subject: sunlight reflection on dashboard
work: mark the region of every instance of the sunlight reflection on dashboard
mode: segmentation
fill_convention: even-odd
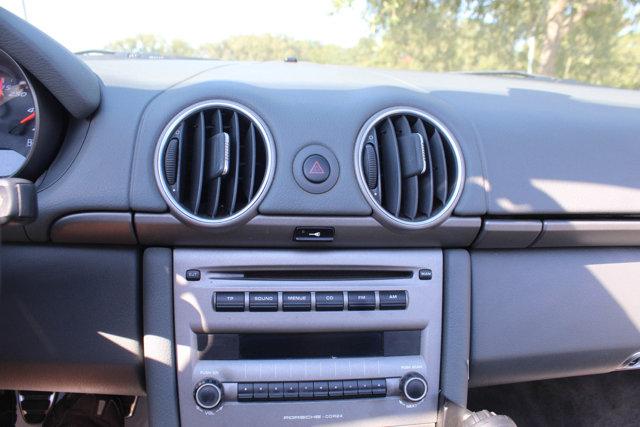
[[[106,332],[98,331],[98,335],[117,345],[123,349],[135,355],[139,355],[143,352],[137,340],[112,334]]]
[[[640,262],[628,262],[624,263],[614,263],[590,264],[585,266],[593,276],[597,278],[603,288],[626,314],[630,322],[640,331],[640,298],[629,298],[628,296],[634,294],[634,291],[638,289],[637,277],[640,272]]]
[[[592,209],[593,199],[583,197],[586,194],[597,194],[600,199],[599,206],[616,206],[627,200],[640,199],[640,188],[591,182],[563,180],[541,179],[531,179],[531,185],[551,198],[565,211],[577,211],[590,212]]]

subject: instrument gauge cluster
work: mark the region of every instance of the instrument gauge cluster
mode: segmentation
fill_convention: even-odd
[[[60,121],[59,106],[43,88],[35,83],[21,67],[7,54],[0,49],[0,177],[9,177],[16,176],[34,179],[42,172],[55,153],[59,140]]]

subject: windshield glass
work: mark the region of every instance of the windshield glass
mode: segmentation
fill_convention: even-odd
[[[501,72],[497,74],[519,77],[543,76],[601,85],[640,89],[640,0],[391,0],[249,0],[215,1],[181,0],[177,2],[114,0],[100,2],[63,0],[5,0],[3,6],[32,23],[74,52],[87,51],[103,55],[110,51],[131,53],[144,57],[193,57],[232,60],[279,60],[294,56],[300,61],[346,65],[432,71]]]

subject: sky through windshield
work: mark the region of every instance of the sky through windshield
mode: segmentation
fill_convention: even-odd
[[[147,1],[5,0],[3,6],[32,23],[73,51],[100,49],[166,57],[199,57],[235,60],[281,60],[290,55],[302,60],[321,63],[431,71],[484,71],[507,70],[593,84],[640,89],[640,0],[393,0],[255,0],[209,1],[183,0],[177,2]]]

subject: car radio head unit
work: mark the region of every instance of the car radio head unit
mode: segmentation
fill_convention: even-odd
[[[257,257],[253,251],[179,249],[174,251],[174,298],[180,416],[183,425],[201,425],[206,423],[235,424],[240,420],[247,425],[278,425],[286,421],[300,425],[370,425],[436,424],[439,385],[442,302],[442,254],[440,250],[406,250],[401,257],[388,258],[383,251],[261,251]],[[402,265],[387,265],[389,259],[402,259]]]

